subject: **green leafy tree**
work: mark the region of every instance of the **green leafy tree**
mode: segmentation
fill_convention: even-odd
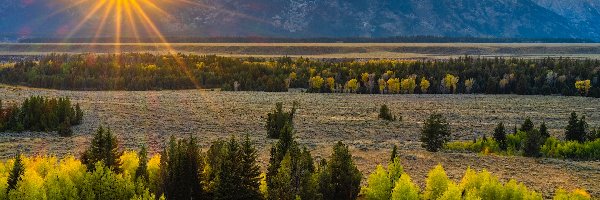
[[[421,132],[421,138],[422,145],[427,151],[436,152],[443,147],[444,144],[449,141],[450,137],[450,127],[445,118],[440,114],[432,114],[425,122],[424,126]]]
[[[497,141],[501,150],[506,150],[507,148],[507,136],[505,130],[504,124],[501,121],[494,130],[494,132],[493,136],[495,140],[496,141]]]
[[[424,199],[433,200],[437,199],[443,195],[446,191],[451,183],[451,180],[448,178],[444,169],[441,165],[437,165],[434,169],[429,172],[426,181],[426,186],[424,194]]]
[[[333,153],[330,160],[326,165],[320,176],[320,192],[323,196],[323,199],[330,200],[347,200],[356,199],[360,189],[360,182],[362,177],[361,173],[354,164],[352,157],[348,149],[348,147],[341,142],[338,142],[334,147]]]
[[[418,200],[419,198],[419,189],[411,180],[409,175],[405,173],[403,174],[402,174],[400,178],[396,183],[392,191],[392,195],[391,199],[394,200]]]
[[[378,165],[374,172],[369,175],[367,182],[367,186],[364,193],[366,199],[371,200],[386,200],[390,199],[391,195],[392,183],[389,176],[388,172],[380,165]]]
[[[87,167],[90,171],[95,169],[96,162],[102,162],[106,166],[114,171],[118,172],[120,168],[120,163],[119,159],[122,154],[123,153],[119,150],[117,138],[112,133],[110,129],[104,129],[101,125],[96,132],[92,140],[90,145],[87,150],[83,153],[82,157],[82,161]]]

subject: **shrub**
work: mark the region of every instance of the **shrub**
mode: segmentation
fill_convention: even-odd
[[[421,132],[421,138],[422,145],[427,151],[436,152],[443,147],[446,142],[448,142],[450,135],[450,128],[444,117],[440,114],[432,114],[425,122],[424,126]]]
[[[290,112],[284,112],[283,109],[283,105],[280,101],[279,103],[276,103],[276,107],[273,113],[268,113],[267,116],[267,121],[266,126],[268,138],[272,138],[275,139],[279,138],[279,136],[282,130],[286,124],[290,125],[293,129],[293,120],[296,109],[297,103],[295,102],[294,101],[293,106]]]
[[[381,119],[389,121],[395,121],[396,119],[395,115],[394,117],[387,105],[382,105],[380,108],[378,117]]]
[[[556,192],[554,197],[553,200],[587,200],[591,199],[591,196],[585,190],[581,189],[576,189],[570,192],[568,192],[565,190],[561,188],[559,188]]]
[[[450,151],[468,152],[488,154],[491,153],[500,153],[501,151],[499,144],[493,139],[489,138],[487,139],[481,139],[477,140],[474,142],[468,141],[450,142],[445,145],[445,149],[452,150]]]
[[[555,138],[552,137],[547,139],[541,150],[544,156],[554,158],[570,159],[579,160],[600,160],[600,139],[583,143],[581,143],[574,141],[567,141],[563,142],[559,141]]]

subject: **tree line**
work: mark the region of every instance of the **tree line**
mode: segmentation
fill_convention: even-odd
[[[48,98],[40,96],[33,96],[24,100],[19,107],[17,104],[5,106],[0,99],[0,132],[13,131],[11,132],[34,131],[42,131],[46,132],[53,131],[57,131],[60,136],[70,136],[72,133],[71,126],[80,124],[83,117],[83,112],[78,103],[73,105],[68,97],[66,98]]]
[[[544,95],[575,95],[600,97],[600,61],[592,59],[546,58],[537,59],[462,57],[444,60],[322,60],[283,57],[279,58],[240,58],[178,54],[174,55],[158,55],[138,53],[128,53],[116,55],[105,55],[85,54],[73,55],[53,54],[45,56],[38,61],[19,61],[14,66],[0,70],[0,82],[10,84],[47,88],[78,90],[144,90],[218,88],[235,91],[268,91],[277,92],[286,91],[290,88],[304,88],[310,92],[334,92],[384,94],[414,94],[467,93],[496,94]]]

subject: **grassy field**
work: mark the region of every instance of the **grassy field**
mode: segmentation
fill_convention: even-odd
[[[199,54],[212,54],[226,56],[278,57],[283,56],[319,58],[366,58],[414,59],[429,58],[438,59],[468,55],[491,57],[505,56],[510,57],[524,57],[528,58],[549,57],[600,58],[600,44],[541,44],[533,43],[513,44],[494,43],[484,44],[460,43],[177,43],[173,44],[153,43],[130,43],[120,44],[100,43],[96,44],[80,43],[27,44],[0,44],[0,55],[37,55],[51,53],[83,53],[87,52],[98,53],[111,53],[118,49],[123,52],[168,53],[169,48],[180,53]]]
[[[297,92],[281,93],[247,92],[226,92],[202,90],[132,92],[115,91],[91,92],[45,90],[0,85],[0,98],[9,103],[20,102],[30,95],[59,96],[68,96],[75,102],[81,104],[85,112],[83,124],[74,128],[75,137],[63,138],[47,133],[3,133],[0,137],[0,157],[6,158],[14,155],[18,146],[29,154],[47,153],[53,155],[78,154],[88,145],[93,131],[102,124],[110,127],[117,135],[122,146],[130,149],[137,148],[145,142],[153,153],[160,151],[171,134],[185,138],[189,133],[198,138],[203,148],[207,148],[211,141],[249,133],[260,149],[260,159],[264,167],[268,163],[269,147],[275,141],[266,139],[264,116],[273,109],[276,102],[285,102],[288,109],[293,101],[300,103],[295,121],[297,141],[308,147],[317,159],[329,156],[333,142],[340,140],[350,145],[355,160],[365,175],[375,168],[376,163],[386,163],[393,144],[398,144],[405,168],[415,180],[423,181],[427,171],[437,164],[442,163],[452,178],[458,181],[466,168],[487,169],[505,180],[512,178],[522,182],[547,196],[560,186],[570,189],[578,187],[586,188],[593,196],[600,197],[600,162],[579,162],[548,159],[536,159],[517,157],[486,156],[474,154],[444,153],[430,153],[423,150],[418,141],[420,129],[425,118],[433,112],[441,112],[450,120],[454,140],[470,140],[475,137],[481,137],[485,132],[489,136],[496,123],[504,121],[511,131],[514,124],[521,123],[526,116],[530,116],[537,125],[545,120],[552,134],[561,137],[570,112],[575,111],[586,116],[591,127],[600,126],[600,99],[573,97],[494,95],[365,95],[343,94],[314,94]],[[386,103],[396,115],[404,117],[402,122],[385,122],[377,119],[378,107]]]

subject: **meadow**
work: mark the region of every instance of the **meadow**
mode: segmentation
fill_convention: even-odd
[[[27,155],[46,154],[62,156],[70,154],[78,156],[88,145],[93,133],[101,125],[109,127],[116,135],[123,148],[136,149],[146,143],[151,154],[158,153],[171,135],[185,137],[191,134],[196,137],[201,148],[207,149],[212,141],[248,133],[257,146],[260,164],[265,168],[269,158],[269,147],[277,140],[267,139],[264,127],[267,113],[272,111],[276,102],[283,102],[286,110],[291,107],[291,102],[298,101],[298,109],[294,121],[297,141],[309,148],[316,159],[325,158],[331,153],[331,144],[339,140],[349,145],[356,163],[365,176],[375,169],[376,163],[386,163],[392,145],[398,145],[402,164],[417,184],[423,185],[427,172],[439,163],[443,164],[451,180],[458,181],[468,166],[476,170],[487,169],[502,180],[515,179],[548,197],[558,186],[566,189],[585,188],[594,196],[600,195],[600,187],[596,184],[600,177],[600,163],[596,161],[574,161],[543,158],[539,159],[511,156],[486,156],[470,153],[427,152],[420,146],[419,135],[423,122],[430,114],[437,112],[446,116],[451,125],[452,139],[468,141],[485,135],[490,136],[497,122],[503,121],[509,130],[529,116],[537,126],[544,120],[552,135],[562,138],[569,114],[574,111],[585,116],[591,127],[597,127],[600,120],[600,100],[595,98],[550,96],[486,95],[392,95],[326,94],[305,93],[294,89],[286,93],[246,92],[231,92],[206,90],[150,91],[66,91],[7,86],[1,86],[0,91],[5,104],[17,103],[32,95],[40,95],[50,97],[68,97],[75,103],[79,103],[84,111],[82,125],[72,127],[75,135],[66,139],[49,133],[3,133],[0,137],[0,150],[2,159],[12,157],[19,146]],[[395,116],[402,116],[402,121],[388,122],[377,119],[379,106],[387,104]]]

